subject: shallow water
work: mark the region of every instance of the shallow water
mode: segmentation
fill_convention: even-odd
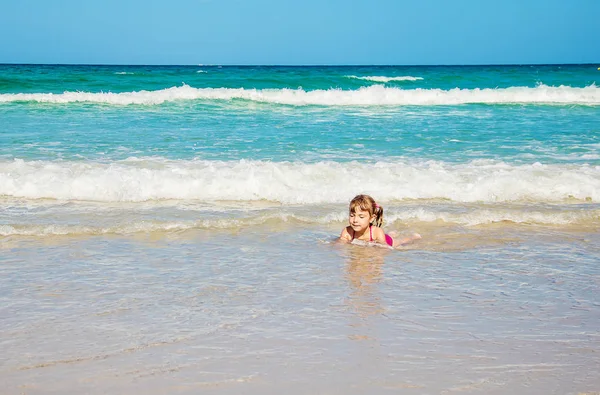
[[[598,390],[600,300],[598,296],[600,243],[596,233],[531,232],[521,228],[488,237],[488,243],[471,246],[458,236],[458,246],[449,249],[425,240],[401,251],[334,243],[331,227],[289,226],[273,231],[267,227],[226,231],[194,231],[136,236],[94,236],[38,238],[13,238],[3,243],[1,263],[1,371],[4,393],[131,393],[250,393],[444,393],[448,392],[564,394]]]

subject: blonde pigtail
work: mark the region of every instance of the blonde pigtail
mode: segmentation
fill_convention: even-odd
[[[383,223],[383,216],[384,212],[383,207],[377,204],[375,204],[374,213],[375,216],[374,223],[375,226],[382,227]]]

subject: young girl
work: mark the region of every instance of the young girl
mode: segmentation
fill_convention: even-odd
[[[373,198],[367,195],[356,195],[349,204],[349,226],[343,229],[340,236],[340,241],[351,242],[354,240],[358,240],[370,242],[375,242],[392,247],[397,247],[410,243],[422,237],[418,234],[394,240],[392,235],[385,234],[381,227],[383,220],[383,208],[376,203]]]

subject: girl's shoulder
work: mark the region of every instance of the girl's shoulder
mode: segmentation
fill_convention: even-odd
[[[377,226],[373,226],[375,225],[371,226],[371,230],[373,238],[376,239],[381,237],[385,237],[385,233],[383,229]]]
[[[372,225],[371,228],[372,232],[382,232],[382,233],[384,232],[382,228],[374,225]]]

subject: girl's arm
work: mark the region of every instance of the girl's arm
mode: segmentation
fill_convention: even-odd
[[[350,242],[352,241],[352,237],[349,232],[348,229],[348,227],[345,227],[342,231],[339,238],[339,241],[346,242]]]

